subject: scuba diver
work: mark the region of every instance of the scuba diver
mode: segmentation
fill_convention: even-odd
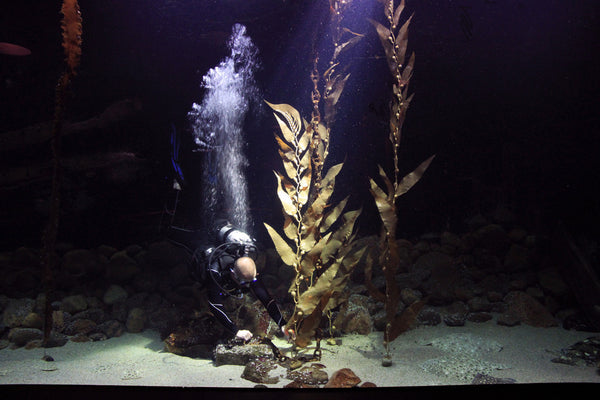
[[[173,243],[187,250],[191,255],[191,260],[189,264],[189,271],[192,278],[207,288],[209,307],[212,313],[228,332],[240,339],[247,341],[251,339],[253,335],[249,330],[240,330],[225,311],[224,299],[231,296],[241,299],[245,293],[251,292],[265,307],[269,315],[280,328],[282,333],[287,337],[294,332],[288,332],[285,328],[286,322],[282,315],[277,303],[269,293],[257,272],[255,261],[257,257],[256,240],[243,231],[235,227],[225,219],[212,216],[203,220],[204,229],[198,230],[175,226],[172,219],[167,232],[167,238]],[[175,149],[170,156],[176,175],[174,189],[178,191],[175,196],[179,197],[179,192],[185,184],[183,177],[182,169],[179,164],[179,147],[174,129],[171,138],[171,144]],[[173,212],[176,208],[177,198]]]
[[[278,305],[268,291],[257,273],[255,261],[257,256],[257,250],[254,239],[225,220],[219,220],[214,230],[217,240],[215,246],[208,246],[197,241],[198,232],[171,226],[168,235],[171,242],[184,248],[192,254],[189,270],[192,278],[207,288],[208,301],[211,312],[227,331],[237,338],[247,341],[253,337],[252,333],[247,330],[240,330],[225,311],[224,299],[231,296],[241,299],[245,293],[251,292],[265,307],[269,315],[280,328],[282,333],[287,337],[290,333],[285,329],[286,322],[282,315]]]
[[[234,322],[227,316],[224,306],[224,299],[230,295],[241,299],[245,293],[250,292],[264,305],[269,315],[280,328],[283,333],[287,335],[285,328],[286,323],[276,302],[271,296],[257,273],[255,261],[257,254],[257,250],[254,239],[244,232],[233,227],[229,222],[221,220],[216,226],[217,245],[213,247],[199,246],[192,257],[192,266],[191,273],[195,280],[206,283],[209,305],[212,313],[223,326],[237,338],[247,341],[253,336],[249,330],[240,330]]]

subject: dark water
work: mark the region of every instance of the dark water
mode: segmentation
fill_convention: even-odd
[[[502,202],[532,229],[550,229],[558,219],[566,219],[578,229],[597,233],[598,204],[594,192],[597,185],[598,115],[595,107],[598,93],[598,7],[594,1],[548,2],[466,0],[408,2],[407,8],[415,13],[410,32],[409,47],[417,56],[411,87],[415,95],[404,127],[400,166],[407,173],[432,153],[438,155],[425,177],[400,203],[400,237],[448,228],[461,231],[465,217],[492,210]],[[195,175],[200,154],[193,154],[186,115],[193,102],[202,100],[201,77],[227,54],[226,41],[234,22],[243,23],[258,49],[262,67],[255,76],[264,100],[291,103],[309,117],[313,46],[319,49],[323,72],[331,51],[328,25],[328,2],[287,1],[174,1],[80,2],[83,18],[83,52],[80,70],[73,82],[65,119],[75,122],[92,118],[116,101],[136,98],[142,107],[130,120],[90,134],[82,141],[67,137],[63,144],[64,157],[102,152],[132,153],[145,161],[117,174],[111,172],[118,162],[85,174],[66,175],[61,236],[67,240],[127,242],[130,237],[148,235],[170,193],[169,133],[171,124],[184,134],[183,164]],[[351,203],[366,207],[360,228],[370,233],[378,230],[369,221],[377,216],[367,190],[366,177],[376,175],[376,163],[390,159],[386,149],[389,78],[378,39],[367,17],[383,20],[377,1],[355,3],[345,20],[346,27],[366,35],[346,62],[352,74],[340,102],[339,118],[332,131],[330,165],[347,159],[337,190],[340,199],[351,193]],[[2,84],[0,131],[8,132],[53,119],[53,89],[61,69],[59,2],[21,2],[3,7],[0,39],[31,48],[31,57],[1,56]],[[269,111],[259,106],[246,121],[249,190],[254,221],[277,223],[279,216],[271,170],[281,168],[272,136],[275,124]],[[11,233],[9,246],[38,240],[49,188],[47,173],[43,180],[2,186],[2,226]],[[3,169],[35,163],[48,158],[48,147],[41,144],[2,154]],[[258,222],[256,236],[264,235]]]
[[[406,173],[431,154],[438,154],[424,180],[400,202],[400,237],[448,228],[461,231],[465,217],[491,211],[500,203],[510,208],[530,229],[551,229],[558,219],[565,219],[577,229],[597,234],[598,203],[594,193],[597,186],[598,115],[595,107],[598,93],[598,7],[594,1],[548,2],[466,0],[408,2],[407,8],[415,13],[410,32],[409,47],[417,56],[411,87],[415,95],[404,127],[400,166]],[[202,100],[201,77],[227,54],[226,41],[234,23],[243,23],[258,49],[262,67],[255,76],[264,100],[291,103],[309,117],[313,46],[319,49],[322,73],[331,52],[328,24],[328,2],[287,1],[174,1],[80,2],[83,18],[83,51],[80,70],[73,82],[65,119],[75,122],[95,117],[111,104],[124,99],[138,99],[141,109],[129,119],[91,133],[82,141],[70,136],[63,141],[64,157],[106,152],[136,154],[128,169],[119,168],[125,161],[113,161],[88,173],[65,175],[61,236],[66,240],[94,243],[113,240],[122,243],[154,233],[157,218],[170,195],[169,131],[172,124],[184,135],[183,162],[193,176],[202,154],[193,153],[186,114],[193,103]],[[352,74],[340,101],[339,118],[332,131],[330,165],[347,159],[337,190],[340,199],[351,193],[351,203],[365,207],[360,229],[376,233],[376,212],[367,190],[366,177],[376,175],[376,163],[390,159],[386,149],[389,78],[378,39],[367,17],[383,20],[377,1],[355,3],[345,20],[346,27],[366,35],[346,62]],[[53,90],[62,67],[59,22],[59,2],[22,1],[3,6],[0,40],[31,48],[31,57],[1,56],[2,83],[0,132],[12,131],[53,119]],[[246,121],[249,193],[254,221],[279,223],[272,170],[281,168],[272,136],[275,124],[269,111],[259,106]],[[11,233],[2,247],[37,241],[45,216],[49,185],[48,174],[35,182],[20,181],[2,186],[2,226]],[[40,144],[2,153],[2,169],[38,163],[49,158],[47,146]],[[258,222],[256,236],[265,235]]]

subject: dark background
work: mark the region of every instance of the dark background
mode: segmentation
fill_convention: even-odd
[[[430,231],[464,231],[466,217],[493,212],[500,204],[515,213],[519,224],[534,232],[550,232],[560,219],[581,234],[597,235],[600,210],[597,192],[600,185],[598,170],[599,7],[596,0],[567,1],[483,0],[407,0],[407,10],[414,12],[408,47],[417,54],[410,91],[415,93],[404,127],[400,155],[400,171],[407,173],[432,154],[438,154],[423,178],[399,203],[399,237],[411,238]],[[235,22],[243,23],[259,50],[262,67],[255,77],[265,99],[274,103],[290,103],[309,119],[313,37],[317,37],[322,73],[331,54],[327,1],[224,0],[210,1],[80,0],[83,22],[83,52],[80,69],[72,85],[65,119],[73,122],[92,118],[116,101],[135,98],[142,108],[134,120],[82,142],[70,137],[63,142],[63,155],[120,152],[134,153],[139,167],[117,181],[111,173],[94,171],[64,176],[60,238],[80,246],[94,246],[102,243],[122,245],[156,238],[163,204],[172,199],[169,140],[172,125],[184,136],[184,164],[190,175],[199,174],[201,153],[193,153],[186,116],[193,102],[202,102],[201,77],[227,55],[226,41]],[[381,45],[367,17],[385,22],[380,4],[374,0],[355,1],[344,22],[348,28],[366,35],[344,61],[352,74],[340,101],[338,120],[332,131],[328,166],[346,160],[336,185],[336,200],[351,194],[350,208],[365,207],[359,223],[360,235],[378,233],[379,219],[368,190],[368,177],[377,175],[377,162],[390,170],[390,153],[386,150],[390,80]],[[60,30],[60,2],[25,0],[4,5],[0,14],[0,41],[19,44],[32,50],[30,57],[0,56],[0,134],[53,119],[55,86],[63,67]],[[273,138],[276,127],[268,108],[258,104],[248,118],[246,132],[249,182],[256,237],[268,245],[262,221],[279,228],[282,220],[272,169],[282,169]],[[2,239],[1,248],[38,244],[46,221],[50,179],[46,178],[0,188]],[[49,158],[49,145],[21,153],[2,154],[1,167],[5,169]]]

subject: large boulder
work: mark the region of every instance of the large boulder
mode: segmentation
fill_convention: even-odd
[[[558,324],[556,320],[548,310],[538,301],[526,293],[521,291],[512,291],[505,296],[504,301],[507,307],[506,314],[514,317],[526,324],[538,327],[548,327],[557,326]]]
[[[31,313],[32,313],[35,305],[35,300],[27,298],[23,298],[21,299],[10,299],[3,313],[3,317],[2,321],[5,326],[10,328],[17,327],[22,325],[24,319]]]

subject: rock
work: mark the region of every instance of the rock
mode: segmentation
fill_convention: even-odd
[[[34,312],[27,315],[22,322],[21,326],[27,328],[31,328],[42,329],[43,327],[44,321],[40,315]]]
[[[53,329],[57,332],[62,332],[70,321],[71,316],[63,311],[57,310],[53,312],[52,316],[53,324]]]
[[[414,251],[420,254],[426,253],[431,251],[431,246],[429,242],[425,240],[419,240],[413,247],[413,251]]]
[[[322,370],[322,366],[319,364],[313,364],[310,366],[306,366],[294,371],[289,371],[286,378],[303,384],[312,385],[324,384],[324,383],[328,382],[328,374]]]
[[[483,215],[479,214],[473,216],[466,219],[465,223],[470,231],[474,231],[488,224],[489,222]]]
[[[443,317],[443,319],[444,323],[448,326],[464,326],[465,324],[467,315],[465,314],[448,314]]]
[[[87,336],[93,341],[100,341],[107,340],[108,338],[104,333],[100,332],[95,332],[97,333],[92,333]]]
[[[538,280],[540,285],[544,291],[554,296],[559,297],[565,296],[569,292],[569,288],[560,275],[556,269],[546,269],[538,272]]]
[[[419,300],[421,300],[422,296],[422,294],[417,290],[412,289],[407,287],[406,287],[402,289],[401,289],[400,293],[401,299],[403,303],[408,305],[413,303]]]
[[[334,372],[328,382],[325,384],[324,388],[351,388],[356,386],[362,381],[350,368],[344,368]]]
[[[422,269],[430,270],[431,274],[429,278],[423,285],[423,291],[429,295],[428,305],[443,305],[451,303],[455,298],[455,288],[460,286],[461,276],[458,266],[453,263],[453,258],[445,254],[433,251],[422,255],[416,262],[415,269]]]
[[[142,264],[143,269],[148,268],[154,269],[160,271],[168,271],[175,265],[184,264],[188,261],[189,257],[188,253],[183,249],[167,241],[160,241],[152,243],[147,247],[145,252],[141,252],[136,255],[136,259]]]
[[[509,287],[511,291],[522,291],[526,289],[527,287],[527,283],[525,280],[521,279],[514,279],[509,282]]]
[[[37,250],[31,248],[25,247],[21,247],[13,252],[12,258],[10,262],[14,267],[18,267],[20,269],[39,268],[40,262],[40,257]]]
[[[373,322],[373,326],[376,331],[384,331],[387,323],[387,318],[385,310],[381,310],[375,314],[372,318]]]
[[[173,332],[173,328],[181,324],[184,318],[175,307],[163,306],[159,306],[149,310],[148,319],[147,323],[149,328],[157,330],[163,339]]]
[[[146,321],[146,314],[144,310],[140,308],[132,308],[129,312],[126,323],[126,327],[128,332],[134,333],[138,333],[144,330],[145,325]]]
[[[397,274],[395,278],[397,283],[399,287],[403,288],[407,288],[414,289],[418,294],[422,296],[422,295],[417,289],[425,281],[430,277],[431,271],[426,269],[416,269],[409,272]],[[385,284],[385,278],[382,283],[378,288],[384,289]],[[381,276],[377,276],[373,279],[374,281]],[[381,278],[384,278],[382,275]]]
[[[104,257],[108,260],[114,254],[119,250],[109,245],[101,245],[96,248],[97,253]]]
[[[520,325],[521,321],[517,316],[510,314],[502,313],[504,314],[500,314],[497,318],[497,324],[499,325],[506,326],[510,327]]]
[[[100,308],[89,308],[85,310],[73,315],[71,319],[86,319],[91,320],[97,324],[104,322],[106,317],[106,313]]]
[[[27,328],[14,328],[9,331],[8,338],[9,341],[20,347],[25,346],[29,348],[36,348],[41,346],[43,338],[43,333],[41,329]],[[64,346],[68,340],[67,336],[54,332],[52,331],[47,343],[48,347],[57,347]]]
[[[487,298],[483,297],[474,297],[467,302],[468,307],[471,312],[491,311],[491,305]]]
[[[461,301],[457,301],[446,307],[445,306],[443,320],[446,325],[451,326],[464,326],[468,312],[468,308],[466,304]]]
[[[47,347],[59,347],[63,346],[68,342],[68,338],[66,335],[52,332],[49,339],[48,340]]]
[[[600,336],[593,337],[589,337],[572,345],[565,349],[561,349],[561,356],[550,361],[557,363],[561,363],[569,365],[592,366],[600,366]]]
[[[511,211],[504,205],[498,205],[494,211],[493,210],[492,217],[493,221],[505,227],[510,228],[514,225],[516,219],[515,214]]]
[[[517,318],[522,322],[537,327],[548,327],[557,326],[558,324],[550,312],[538,301],[524,292],[520,291],[514,291],[509,293],[505,296],[504,301],[507,305],[507,309],[506,313],[512,315]]]
[[[261,384],[275,384],[279,382],[279,375],[271,373],[278,369],[278,365],[271,359],[257,359],[259,360],[254,360],[247,363],[241,376],[244,379]]]
[[[0,311],[2,311],[6,308],[9,303],[11,299],[7,296],[3,294],[0,294]]]
[[[373,327],[372,319],[368,307],[369,298],[367,296],[357,295],[351,295],[349,298],[347,303],[343,306],[333,324],[344,333],[350,333],[367,334],[371,332]]]
[[[490,313],[486,312],[472,312],[474,313],[469,313],[467,317],[467,320],[472,322],[481,323],[486,322],[492,319],[493,317]]]
[[[94,321],[86,319],[79,319],[73,321],[65,327],[63,332],[67,335],[86,335],[96,330],[97,329],[97,325]]]
[[[378,386],[374,383],[370,382],[365,382],[361,385],[359,386],[362,388],[373,388]]]
[[[71,314],[75,314],[88,308],[87,301],[85,297],[81,295],[75,295],[73,296],[69,296],[62,299],[60,307],[61,310]]]
[[[109,287],[104,294],[103,298],[103,302],[108,305],[112,305],[116,303],[124,301],[128,296],[127,291],[120,286],[114,284],[109,286]]]
[[[128,256],[133,257],[134,257],[142,251],[143,249],[142,247],[136,244],[132,244],[128,246],[124,249],[124,250]]]
[[[526,247],[522,245],[518,244],[512,244],[509,249],[505,257],[504,262],[504,266],[506,271],[514,271],[527,270],[531,268],[531,251]]]
[[[9,331],[8,338],[9,341],[20,347],[25,345],[29,342],[36,340],[41,340],[43,337],[43,333],[40,329],[28,328],[14,328]]]
[[[457,287],[456,287],[454,291],[454,294],[457,300],[467,302],[476,296],[476,291],[480,291],[480,288],[476,287],[475,288],[462,285]]]
[[[128,255],[126,251],[119,251],[111,256],[106,269],[106,277],[109,282],[123,283],[128,282],[140,271],[135,260]]]
[[[443,252],[447,254],[454,254],[460,249],[464,248],[464,244],[462,242],[461,238],[457,235],[453,233],[445,231],[441,234],[440,241],[441,247]]]
[[[505,230],[500,225],[494,224],[490,224],[478,229],[478,230],[473,233],[473,237],[477,246],[482,248],[495,255],[499,255],[504,253],[510,244],[510,240]]]
[[[70,339],[72,342],[83,343],[92,341],[90,337],[83,333],[78,333],[70,338]]]
[[[502,301],[503,297],[502,293],[492,290],[487,292],[487,298],[489,302],[496,303]]]
[[[125,301],[121,301],[112,305],[110,313],[112,318],[119,321],[120,322],[125,323],[127,319],[129,311],[129,310]]]
[[[6,327],[11,328],[21,326],[24,319],[31,313],[32,313],[35,305],[35,300],[27,298],[20,299],[10,299],[3,313],[3,318],[2,322]]]
[[[438,312],[432,308],[426,307],[421,310],[417,316],[417,320],[420,325],[435,326],[442,322],[442,318]]]
[[[146,309],[147,299],[149,298],[149,294],[145,292],[139,292],[135,293],[135,292],[125,300],[125,303],[128,309],[139,308]]]
[[[214,353],[216,366],[225,365],[245,365],[254,360],[259,359],[267,360],[273,358],[273,351],[268,345],[264,344],[231,345],[224,344],[220,344],[216,346]]]
[[[105,334],[108,338],[121,336],[125,331],[125,326],[118,321],[114,320],[110,320],[98,325],[98,329]]]
[[[527,235],[527,231],[525,229],[519,228],[512,228],[508,233],[508,235],[512,242],[518,243],[523,242],[524,242]]]
[[[67,252],[63,257],[62,262],[62,268],[69,275],[77,277],[92,277],[100,275],[103,272],[107,262],[105,258],[92,251],[84,249],[76,249]]]
[[[539,301],[543,300],[544,298],[544,293],[541,288],[537,287],[528,287],[525,291],[528,295],[534,298]]]
[[[132,283],[136,290],[143,292],[148,292],[148,293],[152,292],[157,288],[158,284],[156,274],[151,273],[147,272],[142,272],[144,273],[137,274],[133,279]]]

